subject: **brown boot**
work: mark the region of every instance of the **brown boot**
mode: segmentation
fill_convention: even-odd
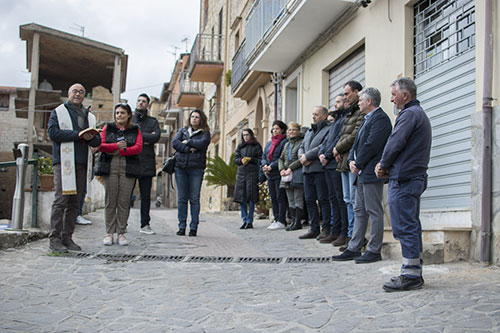
[[[329,236],[330,234],[330,229],[328,228],[323,228],[323,230],[321,232],[316,238],[318,241]]]
[[[347,236],[343,235],[341,235],[334,241],[333,241],[332,245],[336,247],[346,245],[346,244],[348,240]]]
[[[305,234],[302,235],[297,238],[301,239],[312,239],[316,238],[319,234],[319,232],[313,231],[311,230]]]
[[[324,238],[322,238],[318,241],[323,244],[327,244],[331,243],[336,240],[339,236],[337,235],[330,234],[330,235]]]

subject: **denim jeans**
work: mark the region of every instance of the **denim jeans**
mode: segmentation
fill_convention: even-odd
[[[343,193],[344,201],[347,207],[348,225],[348,231],[347,233],[348,237],[352,237],[352,234],[354,222],[354,213],[355,193],[356,189],[354,183],[356,176],[349,171],[341,171]]]
[[[328,190],[324,172],[315,172],[304,174],[304,188],[305,198],[310,220],[310,231],[315,232],[320,232],[320,227],[319,223],[320,219],[318,212],[318,207],[316,202],[319,202],[323,220],[322,228],[329,228],[330,224],[330,216],[331,208],[328,199]]]
[[[246,191],[243,191],[243,196],[242,203],[240,203],[241,218],[242,218],[243,223],[247,224],[251,224],[253,223],[253,219],[255,207],[255,202],[251,201],[247,201]]]
[[[190,203],[191,218],[190,227],[191,230],[197,230],[199,221],[200,205],[200,194],[202,182],[203,180],[204,170],[200,169],[187,169],[175,168],[175,178],[177,186],[178,196],[178,225],[179,229],[186,229],[186,225],[188,205],[188,200]]]
[[[420,208],[420,198],[427,186],[427,176],[420,176],[407,181],[401,182],[397,180],[390,180],[388,190],[388,200],[390,212],[391,224],[394,238],[400,240],[402,251],[402,262],[401,275],[411,278],[420,277],[422,273],[423,255],[422,230],[421,223],[419,218]]]
[[[347,208],[343,198],[342,182],[341,177],[341,173],[333,169],[325,169],[325,176],[327,183],[328,187],[329,199],[331,206],[332,210],[331,229],[331,234],[337,236],[342,235],[347,236],[348,217],[347,212]]]

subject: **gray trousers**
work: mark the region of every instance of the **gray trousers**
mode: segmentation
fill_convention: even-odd
[[[54,174],[55,197],[51,211],[51,229],[49,238],[52,240],[57,238],[62,239],[71,239],[75,228],[76,220],[78,214],[79,204],[85,188],[86,182],[87,169],[86,165],[79,164],[75,164],[77,195],[62,195],[61,163],[53,166]]]
[[[354,211],[355,217],[352,238],[349,242],[348,247],[350,251],[356,252],[360,251],[367,228],[368,223],[368,219],[370,219],[371,227],[370,234],[370,238],[367,249],[370,252],[379,254],[381,250],[383,240],[384,222],[384,213],[382,204],[383,192],[383,183],[357,183]]]
[[[111,163],[110,174],[103,177],[105,192],[105,215],[106,233],[111,234],[115,233],[122,234],[126,232],[130,208],[130,199],[133,187],[135,183],[136,178],[126,177],[125,173],[126,159],[124,156],[114,155]]]
[[[303,209],[304,205],[303,198],[304,192],[303,188],[296,188],[288,187],[290,188],[286,188],[286,192],[290,208],[295,209],[300,208],[298,209]]]

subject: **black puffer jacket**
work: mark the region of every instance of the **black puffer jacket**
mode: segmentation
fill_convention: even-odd
[[[175,168],[188,169],[199,169],[204,170],[206,167],[206,152],[211,139],[209,130],[204,132],[200,130],[192,132],[190,136],[188,128],[184,127],[178,131],[172,142],[172,147],[176,150],[175,155]],[[186,139],[187,143],[181,143]]]
[[[258,172],[260,165],[260,159],[262,155],[262,145],[256,141],[252,141],[248,143],[243,143],[238,146],[235,153],[234,163],[238,166],[235,188],[233,197],[233,201],[240,203],[243,203],[243,194],[246,193],[246,201],[252,201],[256,203],[259,201],[258,176]],[[242,157],[250,157],[251,159],[247,165],[243,165],[241,161]]]
[[[133,122],[138,125],[141,131],[143,138],[143,149],[139,157],[141,165],[142,172],[142,176],[156,176],[156,161],[155,157],[154,144],[158,142],[160,138],[161,133],[157,119],[153,117],[148,116],[147,114],[143,115],[136,111],[133,118]]]

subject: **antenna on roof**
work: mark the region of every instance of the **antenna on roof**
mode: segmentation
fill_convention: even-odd
[[[188,47],[189,37],[187,36],[181,40],[181,43],[185,43],[185,53],[189,52],[188,51]]]
[[[177,59],[177,50],[181,48],[180,47],[173,45],[170,46],[174,48],[174,52],[171,52],[169,51],[167,52],[171,54],[174,55],[174,59]]]
[[[85,30],[85,26],[79,25],[75,23],[72,24],[76,27],[70,27],[70,29],[77,30],[79,30],[81,33],[82,37],[84,37]]]

